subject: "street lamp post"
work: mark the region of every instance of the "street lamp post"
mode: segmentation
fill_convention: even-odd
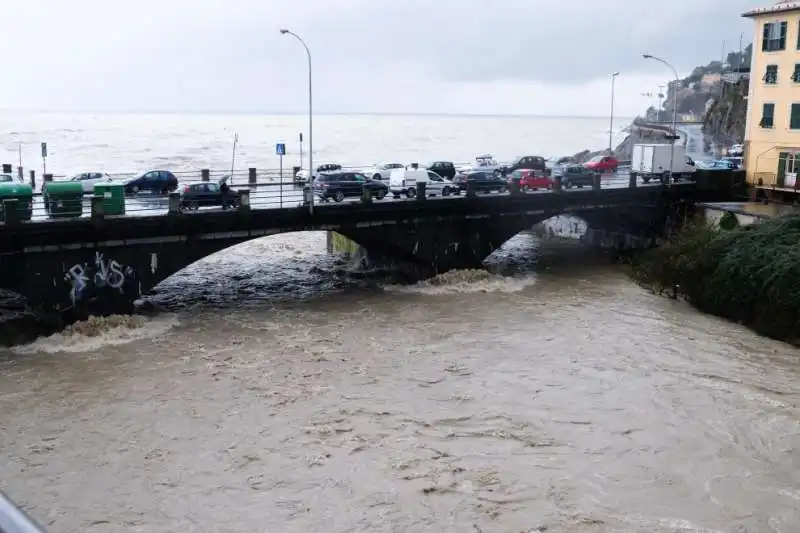
[[[311,54],[309,48],[303,39],[295,33],[287,29],[280,29],[280,33],[284,35],[290,35],[299,41],[306,51],[308,60],[308,174],[307,181],[308,185],[311,189],[309,196],[309,211],[313,215],[314,198],[313,189],[313,103],[312,80],[312,65]]]
[[[614,116],[615,84],[615,80],[619,73],[620,72],[615,72],[611,74],[611,98],[610,115],[609,138],[609,156],[613,155],[613,126]]]
[[[675,77],[675,84],[673,88],[672,133],[670,156],[669,183],[673,183],[674,148],[677,135],[677,94],[680,82],[678,73],[677,72],[673,65],[661,58],[648,54],[643,54],[643,58],[647,59],[651,59],[659,62],[671,69]]]

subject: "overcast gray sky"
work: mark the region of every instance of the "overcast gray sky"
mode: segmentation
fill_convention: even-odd
[[[320,112],[388,112],[606,115],[610,103],[609,73],[618,70],[617,107],[619,115],[632,116],[642,111],[652,100],[640,95],[673,77],[663,65],[640,58],[643,51],[669,59],[683,76],[694,66],[721,57],[723,41],[737,50],[741,32],[747,45],[755,34],[752,22],[739,17],[746,9],[770,3],[747,0],[675,0],[663,2],[636,0],[178,0],[8,0],[2,3],[3,52],[0,56],[0,107],[62,110],[304,112],[306,108],[306,56],[300,44],[277,30],[286,26],[304,37],[313,54],[315,105]]]

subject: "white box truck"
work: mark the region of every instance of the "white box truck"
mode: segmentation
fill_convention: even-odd
[[[631,161],[631,174],[637,178],[641,177],[644,183],[648,183],[652,178],[666,182],[671,170],[674,179],[678,180],[690,177],[695,170],[694,162],[686,156],[684,146],[676,144],[674,148],[669,144],[634,144]],[[671,163],[669,157],[673,155]]]

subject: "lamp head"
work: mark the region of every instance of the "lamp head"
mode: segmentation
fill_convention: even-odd
[[[642,57],[646,59],[651,59],[653,56],[649,54],[642,54]]]
[[[613,77],[615,77],[619,75],[621,73],[617,72],[615,72],[610,75]]]
[[[280,33],[282,34],[286,34],[290,32],[289,31],[288,29],[281,28],[283,29],[280,29]]]

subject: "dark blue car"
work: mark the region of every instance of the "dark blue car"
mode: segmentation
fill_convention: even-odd
[[[144,191],[150,192],[154,194],[165,194],[177,190],[178,184],[178,179],[172,172],[163,170],[155,170],[146,172],[140,176],[129,180],[125,184],[125,193],[129,195],[137,194]]]

